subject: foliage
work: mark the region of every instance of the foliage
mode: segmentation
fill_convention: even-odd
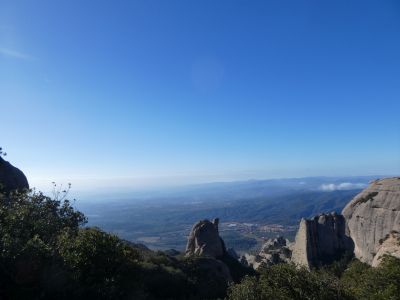
[[[7,291],[7,294],[17,298],[24,298],[39,293],[42,285],[46,280],[42,278],[51,271],[62,273],[62,259],[57,253],[56,247],[59,234],[67,229],[73,234],[77,233],[80,226],[87,222],[83,214],[73,209],[69,201],[57,201],[45,196],[41,193],[31,192],[25,193],[13,193],[7,196],[0,194],[0,277],[1,275],[0,286],[1,291]]]
[[[304,268],[298,268],[294,265],[290,264],[278,264],[260,271],[260,277],[247,277],[238,285],[231,286],[229,290],[229,299],[235,300],[244,299],[256,299],[258,300],[271,299],[281,300],[292,299],[350,299],[340,285],[339,280],[330,274],[326,272],[315,271],[311,272]]]
[[[137,285],[138,281],[137,279],[139,272],[138,260],[140,257],[138,251],[124,243],[120,239],[114,235],[108,234],[96,228],[85,228],[78,231],[77,235],[71,234],[71,231],[66,231],[59,236],[58,249],[59,253],[63,259],[67,270],[72,280],[72,287],[70,291],[74,298],[94,298],[111,299],[123,297],[133,293],[141,287]]]
[[[385,256],[382,261],[379,267],[373,268],[359,261],[355,260],[350,264],[348,269],[343,274],[341,280],[348,291],[357,299],[371,299],[377,300],[382,299],[400,299],[400,259],[389,256]]]
[[[391,300],[400,299],[400,259],[394,257],[386,256],[379,267],[374,268],[355,259],[345,266],[346,258],[329,266],[322,269],[309,271],[304,268],[298,268],[293,265],[286,264],[276,265],[269,268],[261,270],[258,277],[245,277],[240,284],[231,286],[228,291],[229,299],[236,300],[293,299],[363,299]]]

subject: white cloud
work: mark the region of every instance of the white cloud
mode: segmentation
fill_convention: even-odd
[[[322,184],[320,187],[321,190],[326,191],[344,190],[359,189],[364,188],[368,185],[367,184],[361,183],[354,183],[344,182],[342,183],[336,184],[332,183],[326,184]]]
[[[0,47],[0,55],[17,59],[27,60],[31,60],[32,58],[30,55],[23,53],[22,52],[7,48],[4,48]]]

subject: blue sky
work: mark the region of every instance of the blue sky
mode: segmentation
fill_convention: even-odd
[[[86,186],[125,184],[134,186],[259,178],[292,177],[322,175],[349,175],[400,174],[400,1],[238,1],[0,1],[0,93],[1,145],[8,153],[8,160],[23,169],[35,186],[55,180]]]

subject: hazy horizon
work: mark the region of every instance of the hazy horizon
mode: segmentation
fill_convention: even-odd
[[[397,174],[364,174],[362,175],[331,176],[275,177],[245,178],[210,180],[196,180],[192,178],[180,178],[180,180],[173,178],[168,181],[164,180],[151,181],[145,182],[141,178],[139,185],[137,180],[130,178],[98,179],[81,179],[80,181],[66,180],[56,181],[58,188],[62,185],[65,188],[71,183],[70,197],[78,199],[90,199],[98,196],[103,199],[153,198],[157,196],[164,197],[173,196],[177,193],[183,192],[210,191],[216,188],[227,186],[230,190],[238,184],[249,184],[259,182],[267,182],[275,186],[280,186],[280,182],[287,182],[294,181],[303,184],[310,184],[316,180],[319,184],[310,189],[309,185],[306,189],[324,191],[358,189],[365,188],[370,180],[400,176]],[[52,194],[53,188],[53,183],[48,180],[45,179],[41,180],[29,180],[31,187],[48,194]],[[292,186],[289,183],[288,187]]]

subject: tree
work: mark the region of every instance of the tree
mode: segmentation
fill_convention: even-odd
[[[0,277],[0,292],[11,298],[29,298],[40,293],[46,287],[42,285],[50,286],[62,275],[63,265],[62,260],[57,251],[58,236],[65,231],[76,236],[80,226],[86,223],[86,219],[83,214],[73,208],[68,200],[60,201],[52,199],[42,194],[31,191],[16,193],[8,195],[0,194]]]
[[[5,156],[8,154],[5,152],[4,151],[2,148],[3,147],[0,147],[0,158],[1,156]]]

